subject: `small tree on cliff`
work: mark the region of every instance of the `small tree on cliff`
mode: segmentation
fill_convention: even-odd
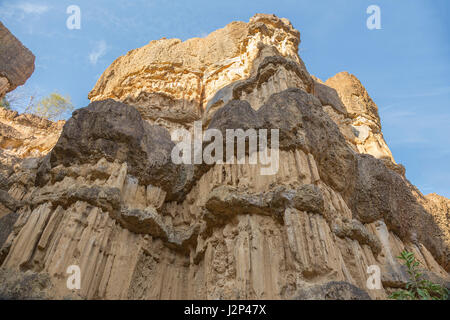
[[[448,290],[444,287],[440,285],[423,278],[423,274],[419,270],[420,261],[415,258],[414,253],[405,250],[396,258],[402,260],[407,269],[410,278],[406,285],[406,289],[401,289],[392,293],[389,297],[390,299],[401,300],[446,300],[448,297]]]
[[[31,89],[27,87],[22,86],[6,94],[4,98],[7,103],[8,109],[13,110],[20,112],[23,112],[33,104],[34,98],[37,94],[36,91]]]
[[[0,107],[3,108],[10,110],[11,110],[10,102],[6,99],[6,97],[5,97],[1,99],[0,100]]]
[[[67,113],[71,113],[74,109],[70,96],[63,96],[56,92],[55,92],[40,100],[36,106],[32,104],[24,111],[29,112],[41,117],[54,121],[62,119]]]

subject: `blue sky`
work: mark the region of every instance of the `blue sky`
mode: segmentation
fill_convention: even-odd
[[[425,194],[435,192],[450,198],[450,172],[449,167],[450,147],[450,22],[450,1],[444,0],[423,1],[415,0],[366,0],[264,1],[203,0],[179,1],[133,0],[0,0],[0,19],[36,56],[36,70],[22,90],[43,96],[55,91],[70,95],[77,109],[89,103],[87,95],[101,74],[117,57],[154,39],[202,37],[234,20],[248,21],[255,13],[271,13],[288,18],[301,33],[302,41],[299,52],[310,73],[324,80],[341,71],[348,71],[359,78],[379,107],[384,136],[397,162],[405,165],[407,178]],[[81,8],[81,30],[70,30],[66,28],[67,7],[74,4]],[[374,4],[381,8],[381,30],[366,29],[367,7]]]

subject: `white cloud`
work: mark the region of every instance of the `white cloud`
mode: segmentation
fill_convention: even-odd
[[[16,4],[16,8],[22,11],[27,14],[34,14],[39,15],[44,13],[48,11],[49,9],[49,7],[47,5],[43,4],[37,4],[28,2],[24,2],[17,5]]]
[[[99,59],[106,54],[107,50],[107,45],[105,41],[103,40],[102,40],[98,42],[93,50],[89,55],[89,60],[91,64],[96,65]]]

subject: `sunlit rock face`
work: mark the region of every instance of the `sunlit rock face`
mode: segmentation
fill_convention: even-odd
[[[12,165],[14,159],[18,160],[23,158],[40,157],[48,153],[56,143],[63,127],[64,121],[53,122],[30,114],[18,114],[17,112],[0,108],[0,146],[3,158],[10,157]]]
[[[202,39],[154,41],[119,58],[106,70],[90,94],[91,105],[76,111],[66,123],[56,144],[45,157],[25,160],[0,182],[0,279],[9,279],[0,291],[0,297],[11,295],[17,283],[26,283],[29,291],[21,292],[21,296],[56,298],[121,299],[343,299],[385,299],[392,290],[405,285],[407,275],[396,258],[404,248],[414,252],[429,277],[444,284],[449,282],[449,250],[448,199],[437,196],[424,196],[406,180],[402,166],[396,164],[382,136],[377,108],[359,81],[348,73],[341,73],[323,83],[309,74],[297,53],[301,37],[288,20],[269,15],[256,15],[248,23],[234,22]],[[273,175],[260,175],[261,164],[249,164],[247,153],[245,164],[174,164],[171,160],[172,141],[170,133],[179,128],[192,129],[195,120],[203,120],[203,129],[216,129],[223,132],[230,128],[279,129],[279,170]],[[68,290],[66,269],[72,265],[79,266],[82,274],[80,290]],[[382,287],[372,290],[367,287],[367,266],[380,266]]]
[[[103,74],[89,95],[91,102],[110,98],[136,106],[144,118],[171,127],[176,124],[187,126],[192,122],[201,118],[207,104],[219,90],[233,82],[249,78],[253,70],[255,60],[261,60],[262,47],[269,46],[278,55],[291,61],[307,75],[297,53],[300,40],[300,35],[287,19],[280,19],[272,15],[259,15],[253,16],[248,23],[234,22],[210,34],[204,38],[195,38],[184,41],[177,39],[164,39],[153,41],[141,48],[130,51],[124,56],[118,58]],[[275,80],[279,86],[289,87],[288,81],[296,81],[288,76],[291,71],[279,69],[265,72],[279,72],[284,81]],[[257,85],[264,85],[265,96],[268,96],[274,81],[263,80]],[[307,79],[305,84],[297,83],[309,90],[311,80]],[[251,94],[254,89],[248,88],[246,94]],[[262,96],[253,98],[262,100]]]
[[[347,113],[351,120],[351,128],[355,137],[352,142],[356,145],[357,149],[360,153],[365,153],[370,154],[379,159],[388,159],[394,162],[393,157],[383,137],[381,130],[381,124],[378,112],[378,108],[360,82],[355,76],[345,72],[341,72],[326,81],[325,84],[336,90],[340,98],[346,109]]]

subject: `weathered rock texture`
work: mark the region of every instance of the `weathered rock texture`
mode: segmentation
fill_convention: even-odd
[[[14,164],[13,160],[35,157],[40,157],[48,153],[55,145],[61,133],[64,121],[53,122],[37,116],[29,114],[18,114],[17,112],[0,108],[0,143],[1,153],[0,158],[10,157],[10,164]]]
[[[7,28],[0,22],[0,99],[2,99],[6,93],[15,89],[16,87],[24,84],[34,71],[34,65],[35,57],[15,36],[11,34]]]
[[[37,169],[41,160],[39,159],[45,155],[53,148],[57,141],[64,125],[64,121],[54,122],[29,114],[21,114],[20,116],[17,112],[0,108],[0,219],[7,213],[14,212],[18,207],[9,195],[25,194],[28,190],[28,186],[33,186]],[[6,217],[4,222],[10,220]],[[0,225],[0,230],[4,227]]]
[[[391,290],[405,285],[407,276],[395,257],[405,248],[414,252],[428,274],[443,283],[449,280],[449,252],[448,199],[435,196],[424,196],[406,180],[401,166],[396,164],[382,136],[377,107],[355,77],[345,73],[337,75],[324,84],[310,76],[297,54],[300,35],[287,20],[268,15],[256,15],[248,23],[234,22],[202,39],[155,41],[116,60],[105,72],[90,95],[93,102],[87,107],[76,111],[66,124],[56,145],[45,157],[34,160],[5,180],[1,202],[10,213],[5,216],[0,256],[0,265],[8,272],[27,272],[49,278],[52,284],[45,284],[45,297],[60,298],[71,294],[90,299],[384,299]],[[280,129],[279,171],[273,175],[260,175],[261,164],[247,164],[175,165],[169,157],[174,144],[170,139],[170,132],[179,127],[191,129],[196,119],[202,119],[204,128],[227,129]],[[78,264],[82,273],[80,290],[72,293],[66,287],[66,268]],[[366,286],[369,265],[381,266],[382,289],[368,290]],[[20,287],[14,279],[12,287]],[[19,290],[19,297],[27,295]]]
[[[26,186],[34,184],[34,176],[39,163],[39,158],[47,154],[57,142],[65,121],[54,122],[29,114],[20,114],[0,107],[0,231],[0,243],[3,244],[12,229],[12,226],[17,218],[18,203],[9,194],[26,193]],[[25,83],[34,70],[34,55],[15,38],[0,21],[0,99],[8,92]]]
[[[151,42],[142,48],[130,51],[127,55],[118,58],[103,74],[88,97],[93,101],[104,100],[110,98],[135,106],[144,118],[169,127],[172,123],[188,126],[195,120],[200,119],[207,104],[218,90],[236,81],[246,79],[254,73],[258,80],[240,88],[238,97],[250,95],[258,107],[267,97],[274,86],[291,87],[301,87],[308,91],[311,89],[312,82],[303,64],[297,54],[300,41],[299,32],[295,30],[287,19],[281,19],[268,15],[255,15],[249,23],[234,22],[221,29],[214,32],[204,38],[194,38],[183,42],[178,39],[163,39]],[[264,58],[263,51],[258,49],[265,46],[278,53],[275,61],[267,62],[258,74],[253,61]],[[260,90],[255,90],[254,85],[263,86]],[[299,81],[298,76],[303,77],[305,81]]]
[[[320,100],[326,111],[329,115],[338,125],[342,134],[346,139],[354,150],[360,153],[370,154],[376,158],[385,160],[385,164],[396,170],[400,173],[404,174],[404,168],[400,165],[396,165],[393,157],[383,137],[380,120],[378,113],[378,108],[360,82],[355,76],[346,72],[342,72],[329,79],[323,84],[317,77],[314,84],[315,94]]]

